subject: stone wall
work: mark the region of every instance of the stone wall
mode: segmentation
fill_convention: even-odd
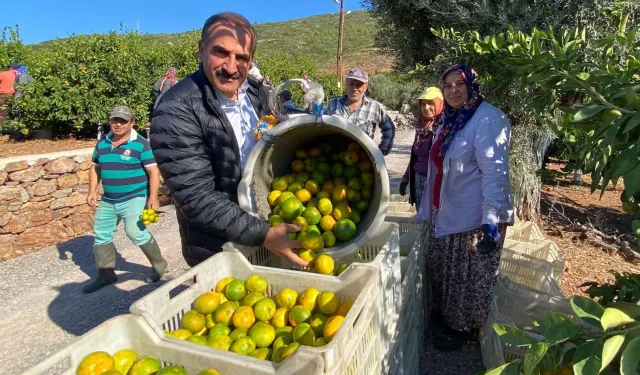
[[[57,157],[51,160],[46,158],[8,163],[0,173],[0,261],[34,250],[67,241],[79,236],[92,233],[94,209],[86,204],[86,199],[89,189],[89,170],[91,163],[91,155]],[[165,204],[170,203],[166,188],[161,185],[161,203]],[[102,190],[100,185],[98,192],[101,196]]]

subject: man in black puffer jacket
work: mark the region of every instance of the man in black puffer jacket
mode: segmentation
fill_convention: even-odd
[[[271,228],[267,223],[243,211],[238,204],[237,191],[245,161],[256,141],[252,134],[259,118],[270,111],[266,88],[253,78],[247,79],[257,41],[254,29],[244,17],[234,13],[220,13],[209,18],[205,23],[199,45],[200,69],[178,83],[163,96],[153,114],[150,137],[156,161],[175,202],[184,258],[190,266],[194,266],[221,250],[222,245],[229,241],[248,246],[264,246],[276,254],[302,266],[308,265],[293,252],[292,248],[300,247],[300,243],[287,238],[287,232],[299,232],[299,226],[284,224]]]

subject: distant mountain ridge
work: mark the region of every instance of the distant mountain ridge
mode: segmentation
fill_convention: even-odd
[[[304,55],[313,59],[322,71],[335,73],[337,51],[338,29],[339,17],[338,13],[313,16],[289,21],[254,24],[258,34],[258,51],[274,50],[297,55]],[[392,69],[393,59],[382,54],[374,45],[374,40],[376,32],[376,20],[366,11],[355,11],[345,15],[345,20],[343,42],[344,69],[356,66],[366,69],[372,73]],[[143,34],[144,39],[151,43],[166,43],[175,41],[184,36],[185,32],[166,34]],[[46,41],[32,46],[37,49],[44,48],[54,41]]]

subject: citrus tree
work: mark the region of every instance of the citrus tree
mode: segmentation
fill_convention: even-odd
[[[550,29],[545,31],[534,29],[528,33],[509,28],[506,32],[483,37],[476,32],[459,33],[454,30],[431,30],[435,35],[450,42],[453,55],[471,57],[482,64],[484,82],[492,88],[492,93],[498,97],[520,96],[526,109],[536,120],[549,122],[560,136],[565,137],[572,146],[572,167],[591,174],[593,182],[591,188],[603,192],[610,183],[624,182],[624,191],[621,197],[624,211],[631,213],[640,211],[640,98],[638,94],[640,87],[640,43],[637,26],[628,27],[628,16],[620,15],[616,32],[601,38],[591,38],[586,29],[564,29],[557,33]]]
[[[179,38],[166,43],[151,42],[143,35],[127,30],[113,31],[107,34],[98,34],[75,36],[35,48],[21,44],[17,30],[5,29],[0,40],[0,63],[18,62],[27,66],[35,81],[20,88],[21,96],[16,100],[10,99],[7,104],[11,116],[0,125],[0,129],[12,129],[28,134],[39,128],[53,128],[55,133],[66,134],[84,131],[95,131],[97,125],[105,124],[110,110],[115,106],[124,104],[131,107],[137,119],[138,126],[145,127],[150,119],[154,100],[152,88],[156,80],[166,73],[168,66],[176,67],[179,80],[197,70],[199,65],[198,49],[199,31],[182,34]],[[274,85],[289,78],[299,78],[306,74],[324,85],[327,98],[339,94],[336,77],[318,74],[317,64],[309,58],[272,51],[264,51],[257,55],[263,75],[270,76]],[[300,92],[294,92],[295,97],[301,97]]]
[[[24,131],[61,124],[66,125],[75,130],[88,126],[105,123],[110,109],[119,104],[130,105],[137,119],[143,119],[142,124],[148,119],[152,100],[151,88],[156,79],[165,72],[170,62],[170,55],[157,47],[145,48],[139,34],[131,32],[118,33],[112,32],[105,35],[85,35],[54,42],[52,46],[35,52],[29,70],[34,78],[33,82],[21,89],[22,97],[12,103],[11,111],[13,115],[10,122],[13,127]]]
[[[587,375],[607,374],[636,375],[640,369],[640,306],[635,303],[620,301],[612,302],[604,306],[586,297],[574,296],[569,299],[574,316],[553,312],[534,322],[534,326],[540,334],[532,334],[506,324],[494,324],[493,328],[503,341],[509,345],[526,348],[526,355],[522,358],[483,373],[487,375],[515,375],[564,374]]]
[[[19,61],[21,62],[30,61],[31,55],[31,49],[23,44],[20,39],[18,26],[17,28],[5,27],[0,34],[0,70],[5,70],[9,64]]]

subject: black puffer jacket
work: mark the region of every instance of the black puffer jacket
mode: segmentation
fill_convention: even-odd
[[[213,88],[201,68],[177,84],[165,94],[153,113],[150,135],[151,145],[162,176],[171,193],[176,207],[184,257],[189,265],[194,266],[219,251],[224,243],[229,241],[250,246],[262,246],[270,225],[245,212],[238,206],[237,189],[241,179],[240,154],[234,131],[223,110],[217,102]],[[267,89],[252,78],[248,78],[250,85],[247,93],[259,118],[269,112]]]

